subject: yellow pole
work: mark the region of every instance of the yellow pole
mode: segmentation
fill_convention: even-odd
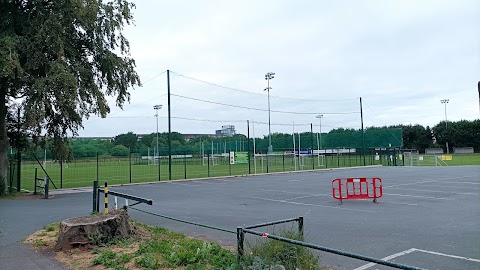
[[[105,182],[104,195],[105,193],[105,206],[104,213],[107,214],[108,214],[108,189],[107,182]]]

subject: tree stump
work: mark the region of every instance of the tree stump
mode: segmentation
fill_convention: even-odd
[[[122,210],[120,211],[114,211],[107,215],[90,216],[70,218],[62,221],[60,225],[60,234],[55,249],[56,251],[65,250],[69,250],[73,248],[88,245],[97,245],[101,243],[106,243],[116,237],[123,238],[128,236],[130,232],[130,227],[128,221],[128,215],[126,211]]]

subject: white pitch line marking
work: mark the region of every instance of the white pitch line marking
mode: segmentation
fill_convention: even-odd
[[[435,255],[447,257],[451,258],[465,260],[480,263],[480,260],[478,259],[447,254],[438,252],[419,249],[415,248],[412,248],[407,250],[385,257],[381,259],[386,261],[402,256],[416,251],[430,254]],[[352,270],[365,270],[378,264],[376,263],[369,263],[354,269]]]
[[[329,206],[314,204],[303,203],[284,201],[286,200],[280,200],[270,199],[258,197],[247,197],[249,198],[261,200],[268,201],[283,203],[293,204],[298,205],[310,206],[314,206],[321,207],[338,209],[355,211],[362,212],[376,213],[375,212],[375,211],[362,210],[358,209],[353,209],[342,207]]]
[[[379,203],[392,204],[403,205],[414,206],[418,206],[418,204],[402,203],[394,202],[390,202],[386,201],[388,202],[383,201],[379,201]]]
[[[402,184],[387,186],[383,186],[384,188],[391,187],[395,187],[399,186],[410,185],[435,182],[447,183],[451,183],[455,184],[456,183],[475,184],[480,184],[480,183],[470,182],[456,182],[458,181],[453,182],[449,182],[446,180],[451,180],[468,178],[470,177],[466,177],[462,176],[463,177],[457,177],[440,179],[423,181],[414,182]]]
[[[465,257],[454,255],[446,254],[438,252],[431,251],[419,249],[414,249],[417,251],[431,254],[441,256],[453,258],[476,262],[480,263],[480,260],[478,259],[476,259]]]
[[[200,185],[191,184],[177,183],[172,183],[170,184],[176,185],[191,186],[202,186]]]
[[[388,256],[381,259],[387,261],[395,258],[401,256],[411,253],[417,250],[414,248],[412,248],[407,250]],[[352,270],[364,270],[374,266],[378,264],[376,263],[369,263],[354,269]]]
[[[425,196],[418,196],[412,195],[398,194],[388,193],[384,193],[382,194],[396,196],[410,197],[421,198],[428,199],[445,200],[452,200],[454,199],[445,198],[441,198]]]
[[[465,193],[457,192],[446,191],[442,191],[428,190],[428,192],[446,193],[449,194],[466,195],[478,195],[478,193],[473,193],[469,192]],[[417,189],[413,189],[397,188],[393,187],[388,189],[396,189],[410,191],[418,191]]]
[[[286,182],[299,182],[303,180],[301,180],[289,180]]]
[[[299,199],[311,197],[325,196],[329,196],[331,195],[323,194],[317,194],[313,195],[308,195],[297,197],[287,199],[284,201],[287,201]]]

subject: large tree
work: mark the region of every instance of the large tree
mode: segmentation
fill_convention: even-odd
[[[23,129],[28,129],[36,136],[45,136],[53,139],[53,151],[59,159],[67,155],[66,136],[69,131],[76,135],[79,128],[83,128],[82,119],[92,114],[104,117],[111,111],[105,96],[116,96],[116,106],[121,106],[124,102],[129,100],[128,88],[140,84],[139,77],[135,70],[135,62],[130,56],[129,43],[122,33],[124,26],[132,23],[133,17],[131,11],[135,6],[125,0],[104,1],[98,0],[0,0],[0,95],[5,101],[0,105],[0,195],[6,192],[6,175],[8,166],[7,151],[9,144],[7,133],[7,115],[13,115],[14,103],[20,104]]]

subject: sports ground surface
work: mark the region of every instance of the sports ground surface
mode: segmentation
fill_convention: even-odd
[[[308,242],[323,246],[429,269],[480,269],[480,166],[460,166],[456,167],[379,167],[265,175],[176,182],[166,182],[128,186],[111,187],[113,190],[155,200],[153,206],[142,205],[136,206],[147,211],[232,230],[238,226],[247,225],[301,216],[305,217],[305,234]],[[56,194],[52,200],[33,200],[29,201],[9,200],[0,201],[2,216],[0,240],[4,243],[1,248],[50,222],[73,216],[86,215],[92,211],[92,192],[75,193]],[[339,177],[380,177],[383,181],[383,196],[376,205],[369,200],[344,201],[342,206],[331,197],[331,180]],[[133,218],[152,225],[156,225],[232,246],[236,246],[236,235],[172,221],[130,209],[130,214]],[[392,269],[357,260],[321,252],[322,264],[331,266],[335,269]],[[18,210],[24,212],[23,226],[16,226]],[[0,257],[0,261],[9,258]]]

